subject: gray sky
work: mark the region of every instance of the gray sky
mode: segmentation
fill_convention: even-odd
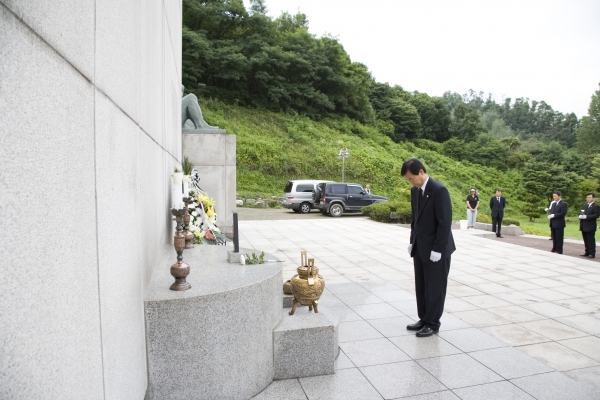
[[[471,0],[266,0],[269,15],[275,17],[286,11],[293,14],[299,11],[308,16],[310,32],[319,36],[327,33],[337,37],[353,60],[365,64],[377,81],[400,85],[406,90],[424,92],[438,97],[448,90],[463,94],[470,89],[492,93],[497,102],[502,102],[504,97],[544,100],[556,110],[566,113],[575,112],[580,117],[587,114],[590,98],[600,83],[600,0],[505,0],[499,1]]]

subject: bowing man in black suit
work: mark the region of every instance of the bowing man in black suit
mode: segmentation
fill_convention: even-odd
[[[492,227],[497,237],[502,238],[501,232],[502,220],[504,216],[504,209],[506,205],[506,200],[502,195],[502,191],[497,188],[495,196],[491,197],[490,201],[490,205],[492,221]]]
[[[451,228],[452,218],[452,206],[449,194],[445,186],[429,177],[423,164],[417,159],[410,159],[402,165],[401,174],[413,187],[411,191],[411,208],[412,214],[410,243],[408,250],[414,262],[416,300],[419,319],[417,323],[408,325],[406,329],[418,331],[415,336],[422,337],[430,336],[438,331],[440,327],[440,320],[444,307],[451,256],[455,249]]]
[[[585,245],[585,252],[582,256],[590,258],[595,258],[596,248],[595,233],[597,229],[597,220],[600,215],[600,206],[594,202],[596,196],[592,193],[588,193],[586,196],[587,203],[582,206],[582,213],[579,217],[580,221],[580,227]]]
[[[550,213],[547,218],[550,219],[551,229],[552,231],[553,245],[552,251],[562,255],[563,250],[564,234],[564,229],[566,225],[565,218],[568,210],[568,206],[562,199],[562,195],[560,191],[553,191],[553,198],[555,202],[550,209]]]

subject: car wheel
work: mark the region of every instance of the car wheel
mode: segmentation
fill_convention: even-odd
[[[305,214],[310,212],[311,208],[309,203],[307,202],[302,202],[299,208],[299,212]]]
[[[330,208],[329,212],[332,217],[340,217],[342,214],[344,210],[342,205],[340,204],[333,204]]]

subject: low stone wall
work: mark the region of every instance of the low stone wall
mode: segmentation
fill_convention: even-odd
[[[501,231],[502,235],[509,235],[514,236],[525,235],[525,234],[521,229],[519,226],[514,225],[504,226],[503,224]],[[476,222],[475,227],[475,229],[485,230],[486,231],[493,232],[492,228],[492,224],[488,224]]]
[[[172,247],[163,257],[152,278],[151,285],[145,299],[148,370],[148,390],[145,399],[240,399],[253,397],[271,383],[274,375],[273,356],[273,331],[282,319],[282,263],[269,263],[257,265],[230,264],[227,260],[227,246],[196,245],[195,249],[185,250],[183,260],[191,266],[191,272],[187,279],[193,288],[182,292],[170,291],[169,287],[174,280],[170,274],[170,267],[177,257]]]

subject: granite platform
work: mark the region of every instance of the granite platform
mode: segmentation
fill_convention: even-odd
[[[191,272],[187,279],[193,288],[184,292],[171,291],[169,287],[174,280],[170,274],[170,267],[177,258],[172,246],[164,255],[155,271],[144,301],[146,324],[148,371],[148,388],[145,399],[190,399],[194,398],[247,399],[257,394],[272,382],[274,374],[273,359],[273,330],[282,320],[282,263],[268,263],[256,265],[230,264],[227,260],[227,246],[196,245],[195,249],[185,250],[182,260],[190,265]]]
[[[299,305],[293,315],[289,315],[289,308],[284,308],[282,322],[273,330],[274,353],[274,380],[278,380],[331,374],[335,372],[335,361],[339,353],[338,338],[338,318],[335,314],[320,306],[319,313],[314,313],[306,306]]]

